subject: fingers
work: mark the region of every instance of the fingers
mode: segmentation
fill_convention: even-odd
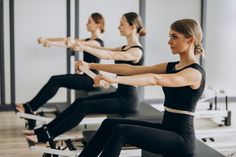
[[[43,44],[44,43],[46,39],[42,37],[41,37],[37,39],[38,44]]]
[[[99,84],[100,80],[103,80],[103,75],[102,74],[98,74],[97,76],[93,78],[94,82],[94,85],[92,86],[96,87],[100,86],[100,82]]]
[[[78,60],[77,62],[76,60],[74,64],[76,73],[80,73],[81,72],[80,67],[80,66],[84,66],[85,67],[88,69],[90,69],[89,65],[90,64],[82,60]]]
[[[84,51],[85,47],[86,46],[81,43],[82,42],[76,41],[78,42],[74,42],[72,45],[72,49],[75,51]]]
[[[37,44],[41,44],[45,47],[50,47],[51,46],[50,42],[45,38],[41,37],[39,38],[38,38],[37,42],[39,43]]]

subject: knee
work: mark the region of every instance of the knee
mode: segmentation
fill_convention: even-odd
[[[76,110],[82,112],[86,114],[89,112],[89,105],[88,105],[81,100],[80,99],[76,99],[70,106],[71,110]]]
[[[108,127],[112,128],[115,124],[113,119],[107,118],[104,120],[103,121],[101,125],[103,127]]]
[[[106,127],[108,127],[112,129],[112,128],[121,123],[119,119],[108,118],[104,120],[103,121],[101,125],[101,126]]]
[[[119,124],[121,125],[116,125],[114,128],[115,132],[120,133],[122,134],[126,127],[124,126],[126,125]]]
[[[53,75],[55,76],[51,76],[51,78],[49,80],[50,83],[54,83],[59,82],[60,78],[61,79],[60,75]]]
[[[125,133],[126,127],[124,125],[120,124],[121,125],[117,125],[113,127],[113,136],[114,136],[118,139],[123,139],[124,142],[126,138],[126,131]]]

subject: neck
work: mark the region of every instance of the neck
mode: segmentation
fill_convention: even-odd
[[[101,34],[100,30],[96,30],[96,31],[91,32],[91,39],[101,38]]]
[[[141,45],[138,39],[138,35],[134,35],[130,34],[132,35],[126,37],[127,39],[127,44],[128,42],[127,47],[129,47],[135,45]]]
[[[180,55],[180,59],[179,66],[182,67],[189,65],[193,63],[198,63],[198,61],[195,55],[194,56],[194,51],[193,50],[190,52],[183,52],[178,55]]]

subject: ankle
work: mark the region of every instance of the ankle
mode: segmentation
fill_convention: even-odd
[[[40,128],[35,130],[35,134],[37,135],[37,138],[39,142],[46,143],[48,141],[52,140],[52,138],[49,132],[46,124],[44,125]]]
[[[25,113],[33,114],[34,112],[29,103],[25,103],[24,105],[23,103],[23,106]]]

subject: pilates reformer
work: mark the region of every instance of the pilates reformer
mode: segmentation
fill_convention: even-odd
[[[47,146],[33,145],[29,142],[29,147],[31,151],[34,151],[42,153],[44,157],[52,157],[50,156],[57,157],[62,156],[75,157],[79,155],[79,154],[83,148],[83,146],[80,138],[71,137],[63,135],[56,138],[52,141],[52,139]],[[150,105],[143,102],[143,103],[140,104],[140,109],[137,113],[123,114],[112,114],[107,116],[110,117],[116,117],[123,118],[140,119],[150,121],[161,122],[163,113],[159,111]],[[196,140],[196,150],[194,154],[191,156],[187,156],[190,157],[206,157],[210,156],[219,157],[224,157],[223,155],[204,143],[200,140]],[[129,148],[129,147],[124,148],[126,149],[122,149],[120,157],[121,156],[132,156],[153,157],[163,157],[163,156],[156,154],[151,153],[134,147]],[[80,145],[76,144],[76,139],[78,144],[79,143],[81,144]]]
[[[67,146],[62,149],[65,149],[63,150],[60,149],[63,146],[59,146],[59,149],[57,148],[56,147],[54,142],[50,141],[49,142],[49,146],[54,149],[46,148],[40,148],[37,146],[29,144],[31,150],[32,150],[44,153],[44,156],[78,156],[78,155],[81,150],[74,150],[74,147],[72,147],[72,149]],[[212,156],[212,155],[216,157],[221,157],[220,154],[219,154],[213,150],[214,153],[209,153],[209,151],[208,154],[201,153],[205,151],[199,150],[198,149],[198,145],[200,145],[200,147],[205,147],[199,140],[197,143],[197,151],[200,152],[201,155],[194,155],[193,157],[205,156],[207,155]],[[140,151],[138,152],[142,154],[138,154],[138,155],[142,155],[144,157],[151,157],[150,154],[150,153],[144,151],[138,150]],[[113,115],[111,116],[116,116],[126,118],[138,118],[133,115]],[[135,150],[135,155],[137,156],[137,150]],[[157,156],[159,157],[160,156],[155,154],[154,156],[157,157]],[[68,153],[67,151],[63,151],[66,149],[68,149]],[[212,151],[212,150],[207,147],[207,151],[208,149]],[[64,137],[63,141],[66,141]],[[57,141],[58,139],[57,140],[55,139],[54,141]],[[153,117],[150,119],[149,119],[150,121]],[[153,118],[156,119],[157,117]],[[150,116],[149,113],[148,116]],[[123,156],[122,153],[121,155]],[[204,150],[206,150],[205,148]],[[122,152],[124,152],[123,150]],[[153,154],[152,155],[153,157]]]
[[[228,96],[225,92],[224,90],[220,90],[218,93],[215,89],[215,91],[213,91],[214,95],[205,100],[205,103],[209,103],[209,108],[205,110],[200,110],[200,109],[197,110],[196,115],[197,118],[210,118],[218,124],[218,126],[224,126],[222,125],[229,126],[231,125],[231,112],[228,108]],[[221,98],[223,99],[223,103],[224,107],[219,108],[218,99]],[[198,108],[199,108],[203,105],[201,105],[202,102],[200,101],[198,105]]]
[[[199,130],[196,131],[197,138],[212,148],[228,156],[231,154],[235,154],[236,152],[236,129],[226,128],[217,128],[217,129]],[[224,140],[227,139],[229,140]]]

